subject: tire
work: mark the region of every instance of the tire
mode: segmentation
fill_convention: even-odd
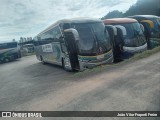
[[[3,62],[7,63],[8,61],[9,63],[10,59],[6,57],[6,58],[3,59]]]
[[[43,58],[44,57],[40,56],[40,61],[41,59],[42,64],[46,64],[46,63]]]

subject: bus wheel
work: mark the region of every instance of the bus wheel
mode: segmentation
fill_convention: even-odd
[[[6,63],[10,61],[10,59],[8,58],[4,58],[3,61],[4,62]]]
[[[45,64],[45,62],[42,56],[40,56],[40,59],[43,64]]]

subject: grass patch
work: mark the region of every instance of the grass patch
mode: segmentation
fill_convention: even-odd
[[[155,48],[154,49],[145,51],[141,53],[136,54],[131,58],[128,60],[137,60],[142,59],[148,57],[153,54],[159,52],[160,52],[160,46],[159,46]]]
[[[88,74],[93,73],[91,74],[95,73],[100,72],[104,70],[107,66],[110,66],[108,65],[100,65],[102,66],[98,66],[91,69],[87,69],[84,71],[75,73],[74,76],[75,77],[81,77],[86,75],[90,75]]]

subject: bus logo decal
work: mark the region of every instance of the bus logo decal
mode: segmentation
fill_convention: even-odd
[[[52,44],[44,44],[46,45],[42,45],[42,48],[43,52],[53,52]]]

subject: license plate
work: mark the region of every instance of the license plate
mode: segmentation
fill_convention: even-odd
[[[104,57],[104,55],[101,55],[97,56],[97,59],[103,59]]]

